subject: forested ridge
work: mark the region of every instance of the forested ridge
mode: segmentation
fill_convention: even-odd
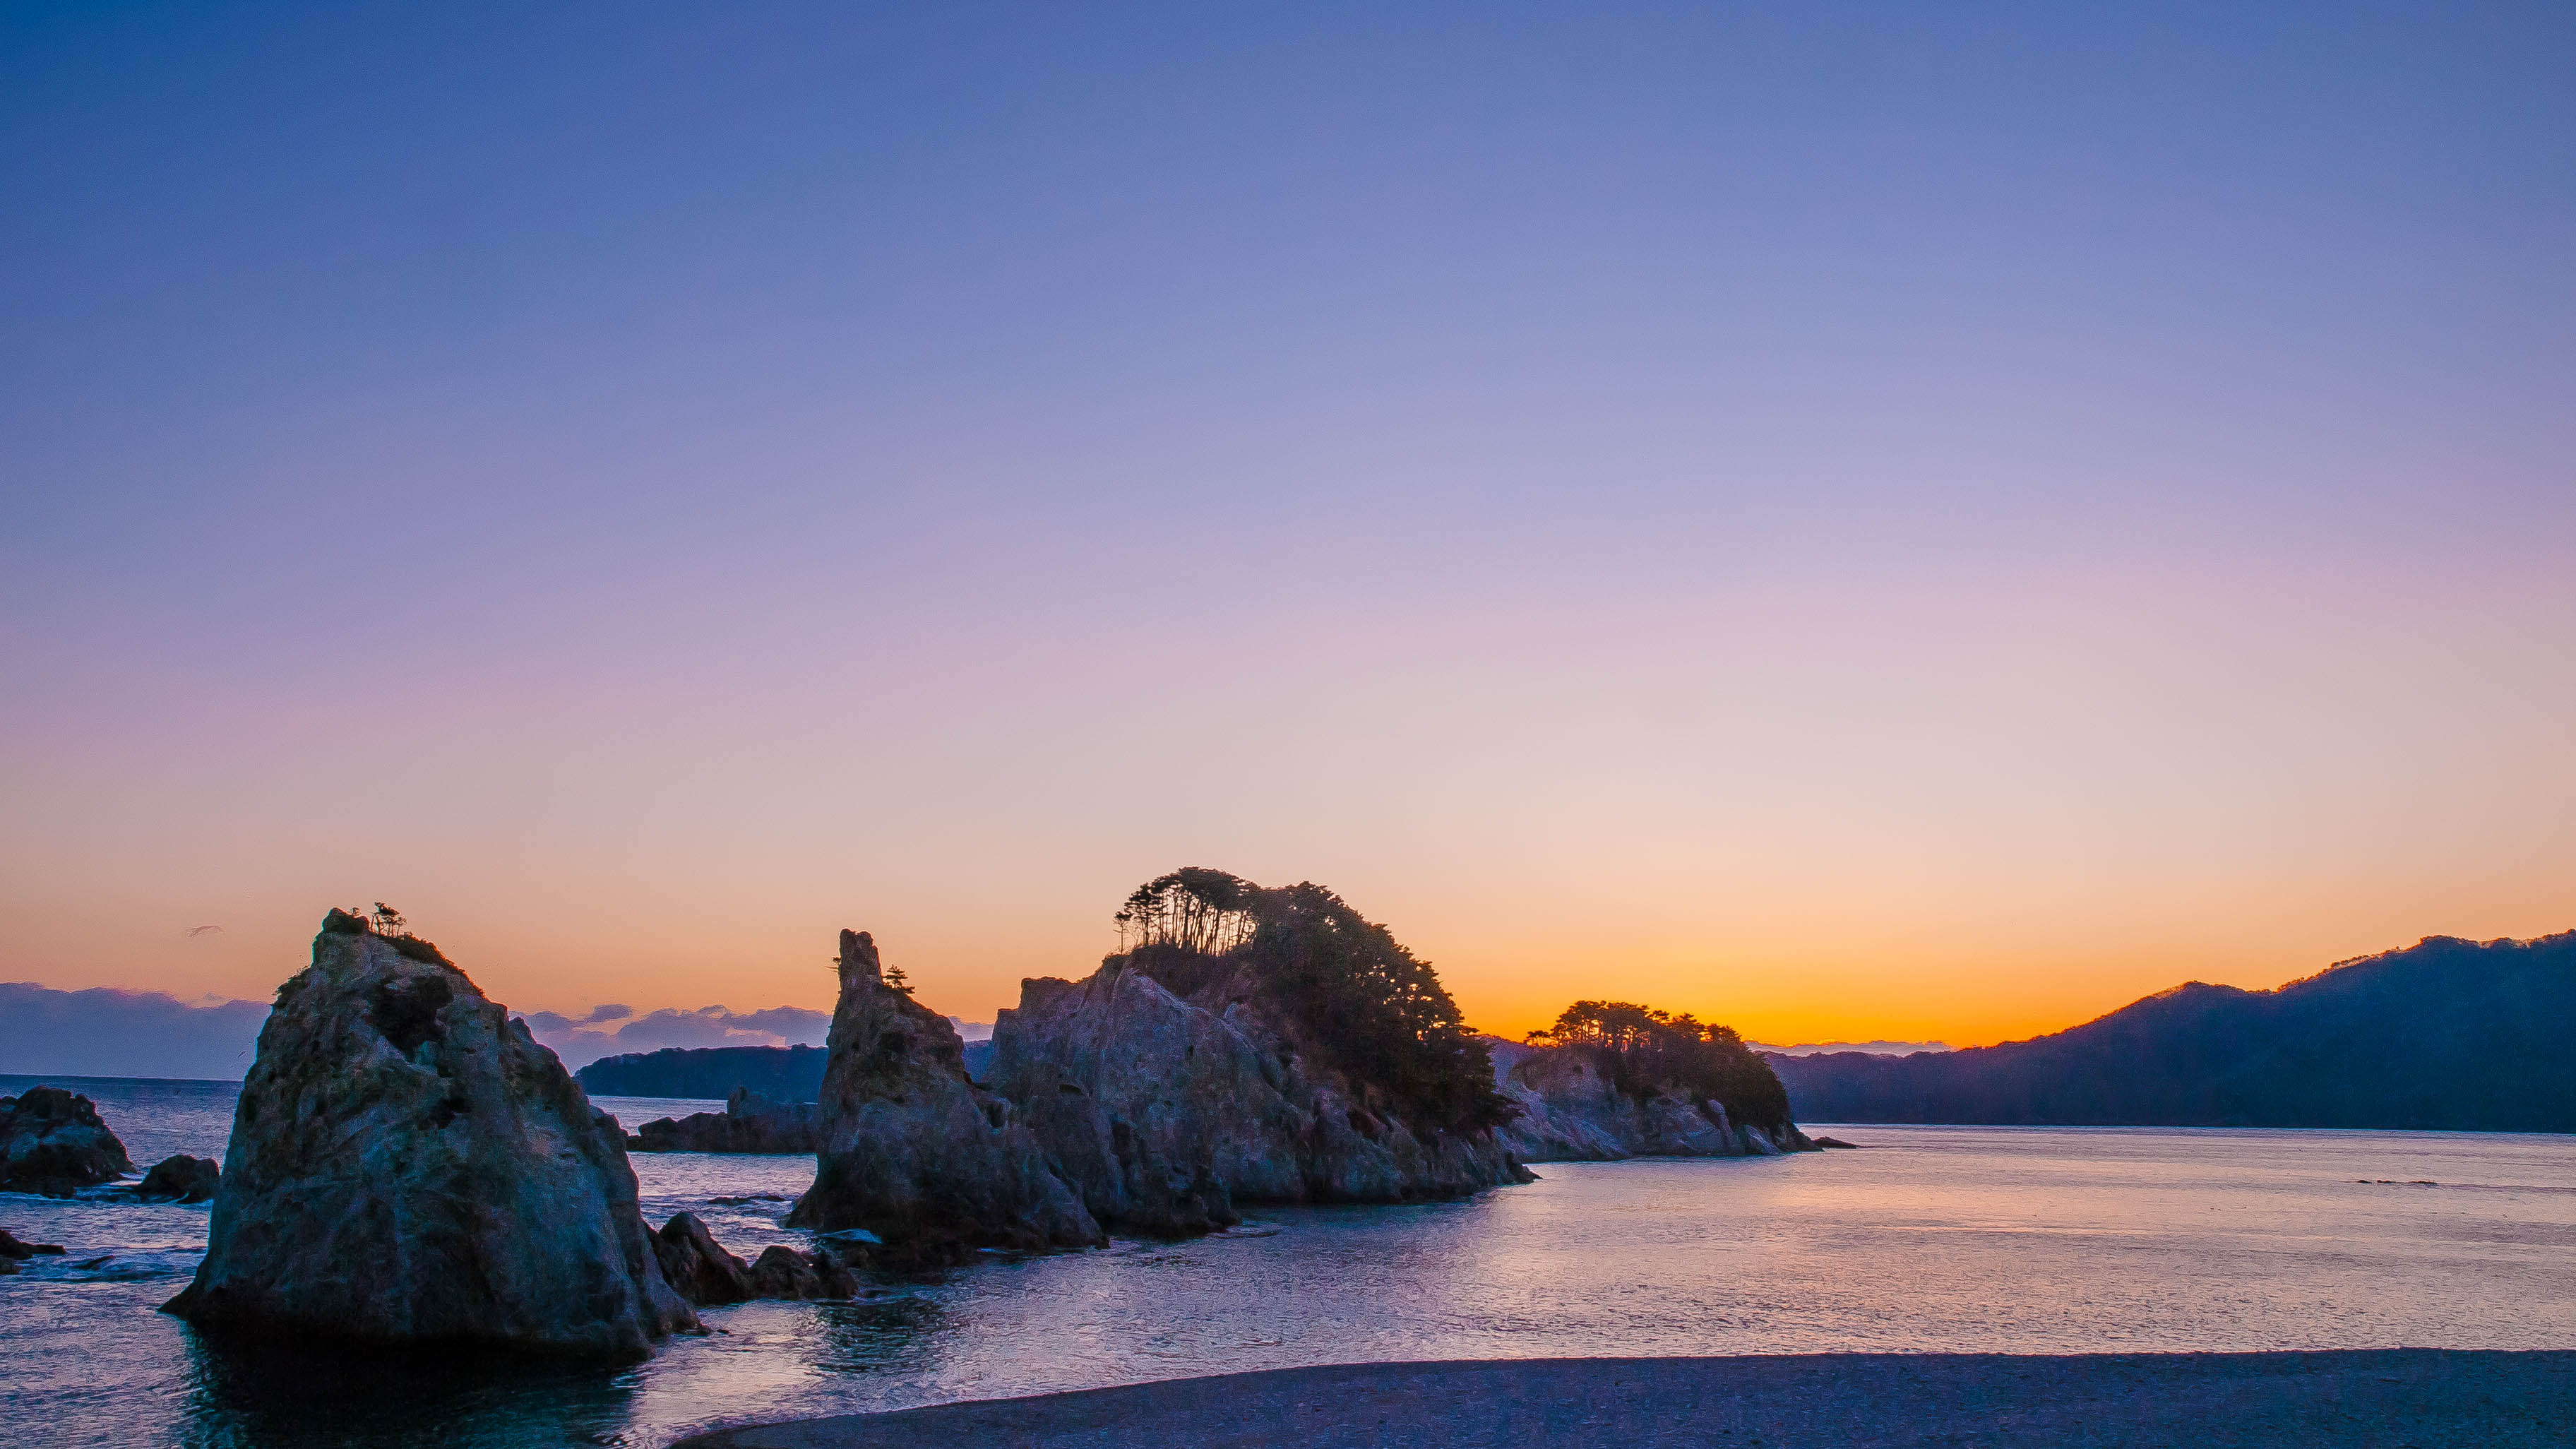
[[[2430,937],[2411,947],[2343,963],[2268,992],[2189,982],[2062,1033],[1990,1047],[1896,1057],[1843,1053],[1796,1057],[1768,1054],[1802,1122],[1867,1122],[2314,1127],[2576,1132],[2576,931],[2525,941]]]
[[[598,1095],[723,1099],[738,1085],[777,1102],[800,1103],[817,1101],[828,1053],[818,1046],[771,1047],[673,1048],[608,1057],[590,1063],[574,1074],[587,1093]]]

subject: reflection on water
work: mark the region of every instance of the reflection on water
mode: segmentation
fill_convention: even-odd
[[[620,1444],[637,1374],[548,1363],[496,1352],[363,1350],[315,1342],[257,1342],[183,1332],[189,1377],[186,1418],[170,1437],[174,1442],[211,1449],[252,1449],[256,1446],[361,1444],[392,1449],[446,1449],[453,1445]]]
[[[852,1304],[750,1304],[706,1312],[709,1335],[675,1341],[646,1365],[609,1371],[423,1354],[332,1356],[307,1345],[213,1346],[153,1308],[183,1284],[204,1244],[205,1209],[139,1205],[110,1189],[67,1203],[0,1195],[0,1226],[75,1249],[0,1285],[0,1422],[34,1427],[13,1442],[94,1446],[162,1443],[206,1446],[666,1444],[696,1427],[1296,1364],[1395,1358],[1901,1350],[2072,1351],[2421,1345],[2514,1348],[2576,1345],[2576,1139],[2400,1133],[1836,1127],[1869,1149],[1771,1160],[1547,1165],[1542,1182],[1454,1204],[1268,1211],[1252,1229],[1183,1244],[1123,1242],[1093,1253],[987,1262],[936,1281],[882,1282]],[[637,1156],[648,1218],[695,1210],[738,1252],[804,1238],[777,1221],[811,1176],[810,1157]],[[230,1098],[130,1084],[84,1086],[127,1141],[218,1156]],[[601,1101],[631,1124],[712,1104]]]

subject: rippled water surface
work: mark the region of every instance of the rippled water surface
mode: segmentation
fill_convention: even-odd
[[[401,1446],[659,1445],[711,1425],[1239,1370],[1370,1359],[1898,1350],[2045,1352],[2415,1346],[2576,1348],[2576,1138],[2466,1134],[1850,1126],[1832,1130],[1866,1149],[1777,1159],[1546,1165],[1541,1183],[1429,1207],[1268,1210],[1224,1237],[981,1264],[933,1282],[886,1281],[852,1304],[756,1304],[707,1311],[708,1336],[677,1340],[646,1365],[608,1372],[408,1353],[321,1360],[310,1350],[218,1351],[154,1308],[183,1285],[205,1243],[206,1209],[142,1205],[112,1187],[70,1202],[0,1194],[0,1228],[71,1249],[0,1282],[0,1440],[40,1445]],[[737,1252],[804,1238],[776,1222],[812,1175],[810,1157],[636,1156],[648,1218],[695,1210]],[[230,1085],[80,1081],[143,1166],[175,1150],[219,1157],[232,1110]],[[598,1098],[628,1124],[719,1104]]]

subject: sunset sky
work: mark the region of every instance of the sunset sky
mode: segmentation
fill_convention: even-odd
[[[1089,971],[1130,887],[1185,863],[1331,886],[1438,966],[1475,1025],[1517,1036],[1578,995],[1686,1008],[1765,1040],[1996,1040],[2064,1027],[2188,978],[2264,987],[2429,934],[2530,936],[2576,926],[2576,9],[2563,5],[1504,6],[10,6],[0,41],[0,980],[262,999],[298,968],[325,907],[388,900],[513,1009],[829,1006],[834,931],[868,928],[936,1008],[987,1020],[1025,977]]]

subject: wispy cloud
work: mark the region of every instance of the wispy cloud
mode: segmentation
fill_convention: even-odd
[[[830,1022],[830,1013],[787,1005],[740,1013],[716,1004],[692,1010],[667,1008],[640,1015],[623,1005],[603,1005],[578,1018],[552,1012],[531,1012],[524,1016],[533,1035],[575,1069],[607,1055],[657,1050],[668,1047],[695,1048],[743,1046],[821,1045]]]

